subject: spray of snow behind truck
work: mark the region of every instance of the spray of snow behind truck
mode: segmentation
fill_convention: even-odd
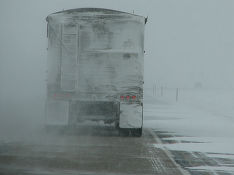
[[[46,125],[57,125],[76,126],[77,124],[87,120],[96,121],[102,120],[106,123],[114,123],[121,133],[127,134],[131,133],[136,136],[141,136],[143,123],[143,107],[144,59],[144,27],[146,22],[146,18],[136,15],[113,10],[93,8],[83,8],[67,10],[51,14],[46,18],[47,22],[48,52],[48,74],[47,91],[46,114]]]

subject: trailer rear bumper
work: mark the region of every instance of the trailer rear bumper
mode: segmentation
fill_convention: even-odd
[[[108,124],[115,123],[118,128],[123,129],[138,129],[142,128],[143,124],[143,105],[136,103],[121,103],[117,101],[87,101],[69,100],[71,101],[60,100],[48,99],[46,107],[46,125],[63,126],[71,125],[75,125],[87,121],[102,121]]]
[[[73,123],[87,121],[85,120],[98,121],[103,121],[106,123],[112,123],[118,120],[119,120],[119,102],[111,101],[72,101],[71,103],[70,101],[69,116],[69,123]]]
[[[75,100],[75,101],[53,100],[48,100],[46,106],[46,125],[75,125],[78,123],[89,120],[90,121],[103,121],[106,123],[113,123],[119,121],[119,113],[120,115],[119,106],[119,102],[111,101],[81,101]]]

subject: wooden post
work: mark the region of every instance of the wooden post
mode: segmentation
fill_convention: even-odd
[[[156,96],[156,85],[154,83],[153,88],[153,96]]]
[[[178,101],[179,90],[180,89],[176,88],[176,101]]]

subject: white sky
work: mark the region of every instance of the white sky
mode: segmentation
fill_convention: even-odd
[[[145,84],[149,87],[155,83],[158,85],[166,85],[169,87],[192,87],[195,82],[202,82],[205,87],[234,87],[234,5],[234,1],[230,0],[146,0],[88,0],[42,0],[38,1],[34,0],[0,0],[0,89],[0,93],[4,94],[19,95],[32,95],[45,93],[46,65],[46,49],[47,45],[46,30],[46,24],[45,17],[51,13],[65,9],[88,7],[94,7],[107,8],[130,12],[134,10],[135,14],[149,17],[145,32]]]

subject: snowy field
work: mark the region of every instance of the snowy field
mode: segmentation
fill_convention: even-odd
[[[234,90],[210,89],[180,89],[178,95],[178,101],[176,101],[176,89],[164,89],[163,93],[145,93],[144,110],[144,127],[148,128],[152,128],[157,131],[171,136],[162,138],[162,144],[156,144],[155,147],[175,151],[182,151],[189,152],[194,156],[198,152],[203,154],[207,157],[216,161],[215,165],[209,165],[186,167],[192,170],[203,171],[207,170],[216,174],[216,172],[221,172],[230,174],[234,174]],[[216,160],[225,160],[229,163],[220,162]]]

